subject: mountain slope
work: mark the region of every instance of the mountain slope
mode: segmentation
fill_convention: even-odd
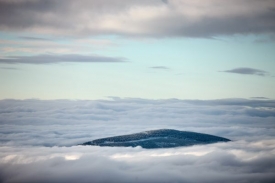
[[[155,148],[170,148],[182,146],[187,146],[199,144],[206,144],[220,142],[227,142],[231,140],[225,138],[212,135],[205,134],[193,132],[173,130],[169,129],[161,129],[159,130],[154,130],[137,133],[133,134],[118,136],[104,138],[98,139],[80,144],[83,145],[108,146],[112,146],[133,147],[140,146],[144,148],[150,149]]]

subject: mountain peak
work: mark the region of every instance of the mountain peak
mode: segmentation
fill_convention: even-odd
[[[184,146],[188,146],[202,144],[207,144],[221,142],[227,142],[231,140],[221,137],[207,134],[185,131],[181,131],[170,129],[160,129],[156,130],[151,130],[133,134],[110,137],[98,139],[80,144],[82,145],[105,146],[117,147],[115,146],[124,147],[133,147],[140,146],[147,149],[160,148],[170,148]]]

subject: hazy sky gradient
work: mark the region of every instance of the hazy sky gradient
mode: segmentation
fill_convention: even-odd
[[[66,98],[71,99],[100,99],[109,96],[149,98],[213,99],[218,98],[240,98],[260,97],[275,98],[275,76],[275,33],[275,3],[271,0],[262,1],[258,0],[225,1],[211,0],[204,1],[176,0],[163,1],[159,0],[142,1],[138,0],[125,1],[97,0],[76,2],[75,1],[31,0],[10,1],[0,0],[0,99],[10,98],[23,99],[29,98],[52,99]],[[246,74],[238,72],[243,68],[247,69]]]

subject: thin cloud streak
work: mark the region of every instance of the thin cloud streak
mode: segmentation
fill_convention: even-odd
[[[34,41],[55,41],[52,39],[45,38],[37,37],[23,36],[19,36],[18,38],[20,39]]]
[[[271,98],[263,97],[249,97],[252,99],[266,100],[270,99]]]
[[[56,55],[50,54],[40,54],[42,55],[28,56],[10,56],[8,57],[0,58],[0,64],[44,64],[65,63],[74,63],[72,62],[79,63],[96,63],[94,62],[101,63],[113,63],[126,62],[127,60],[126,58],[120,57],[110,57],[95,55],[90,55],[70,54],[65,54],[61,55],[54,54]]]
[[[148,68],[155,69],[166,70],[170,70],[170,68],[165,66],[152,66],[154,67],[150,67]]]
[[[266,76],[270,74],[266,71],[252,68],[242,67],[241,68],[237,68],[229,70],[222,71],[222,72],[233,73],[238,74],[251,75]]]
[[[18,68],[10,67],[0,67],[1,69],[10,70],[18,70]]]

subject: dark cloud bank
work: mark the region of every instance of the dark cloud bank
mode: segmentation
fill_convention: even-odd
[[[205,100],[180,100],[174,99],[164,100],[128,99],[112,98],[108,100],[81,100],[77,101],[61,100],[44,101],[40,100],[0,100],[0,182],[138,182],[224,182],[235,182],[239,183],[248,182],[274,182],[275,160],[275,101],[268,99],[257,99],[253,100],[239,99]],[[161,128],[165,128],[201,132],[230,138],[232,142],[179,148],[147,150],[140,148],[81,146],[75,145],[83,142],[98,138],[137,132]]]
[[[0,29],[6,31],[28,31],[37,33],[41,33],[61,35],[93,35],[108,34],[130,36],[157,37],[172,37],[176,36],[195,37],[210,37],[222,35],[271,33],[273,35],[275,31],[275,5],[274,0],[206,0],[202,1],[184,0],[130,0],[126,1],[122,0],[84,0],[80,2],[72,0],[21,0],[17,1],[13,0],[0,0]]]

